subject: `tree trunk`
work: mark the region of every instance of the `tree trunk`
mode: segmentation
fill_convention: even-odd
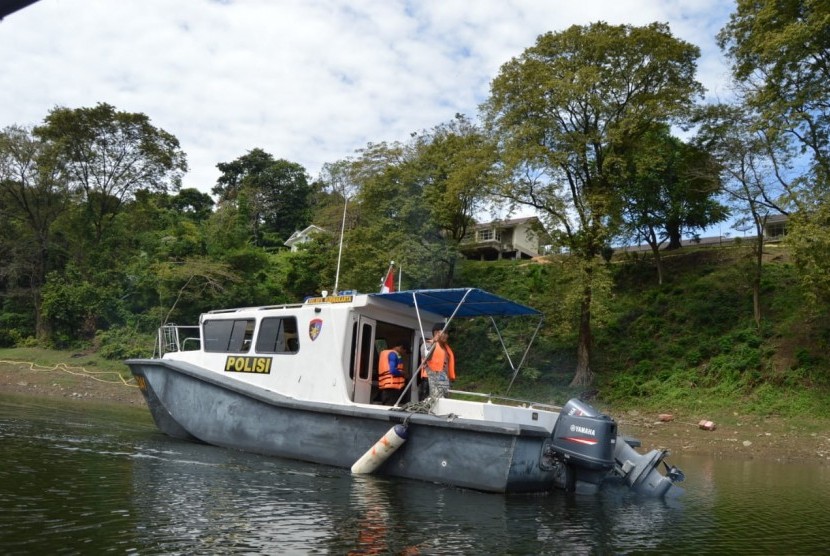
[[[42,302],[40,289],[33,288],[32,291],[35,319],[35,331],[36,339],[41,342],[47,342],[51,337],[51,329],[48,322],[44,317],[42,313]]]
[[[761,278],[763,270],[763,248],[764,244],[763,231],[763,226],[756,226],[759,230],[757,237],[757,241],[755,245],[755,257],[752,281],[753,303],[753,314],[755,322],[757,328],[760,329],[762,316],[761,307]]]
[[[51,339],[51,328],[47,320],[44,318],[42,310],[42,291],[46,281],[46,270],[48,254],[48,237],[41,233],[39,236],[39,246],[37,258],[35,262],[34,276],[30,285],[35,317],[35,336],[40,342],[45,342]]]
[[[666,230],[669,240],[666,250],[673,250],[677,249],[682,248],[680,227],[678,225],[671,223],[666,225]]]
[[[661,285],[663,284],[663,265],[658,243],[649,241],[652,251],[654,258],[658,276],[658,284]]]
[[[587,284],[584,286],[580,312],[579,334],[577,352],[577,365],[575,374],[570,384],[571,387],[586,387],[592,385],[594,380],[594,374],[591,368],[590,360],[592,340],[591,327],[591,303],[592,295],[591,276],[589,270],[587,278]]]

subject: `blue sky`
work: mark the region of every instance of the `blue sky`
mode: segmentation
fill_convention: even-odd
[[[191,165],[182,185],[209,192],[218,177],[216,163],[232,161],[255,147],[304,166],[315,179],[324,163],[344,159],[370,142],[407,140],[410,134],[449,121],[457,112],[475,118],[501,65],[533,44],[539,34],[598,21],[643,25],[655,21],[668,22],[674,35],[702,48],[698,77],[712,98],[728,96],[728,72],[714,37],[728,19],[735,2],[719,0],[581,0],[435,0],[413,1],[373,0],[42,0],[0,20],[0,126],[39,124],[53,106],[84,107],[106,102],[123,111],[146,113],[154,124],[178,137]]]

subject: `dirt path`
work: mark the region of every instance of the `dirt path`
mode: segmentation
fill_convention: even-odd
[[[659,415],[633,411],[611,412],[618,423],[620,434],[637,437],[642,442],[642,449],[667,448],[673,453],[700,453],[723,457],[761,458],[782,461],[810,461],[830,465],[830,423],[818,421],[792,421],[776,418],[763,418],[755,416],[723,415],[690,416],[674,415],[672,421],[660,422]],[[60,365],[54,368],[34,367],[27,363],[0,362],[0,392],[33,396],[63,398],[83,402],[88,400],[137,406],[145,406],[145,400],[132,380],[125,380],[116,373],[93,372],[82,368]],[[701,430],[698,425],[702,418],[715,422],[715,430]]]

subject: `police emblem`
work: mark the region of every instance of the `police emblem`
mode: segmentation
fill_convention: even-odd
[[[322,319],[312,319],[309,324],[309,336],[312,341],[316,340],[319,335],[321,331],[323,322]]]

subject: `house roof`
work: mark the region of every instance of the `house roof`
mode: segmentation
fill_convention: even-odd
[[[527,217],[503,220],[499,219],[483,223],[475,224],[474,229],[489,228],[496,226],[503,227],[515,227],[525,223],[538,222],[538,218],[534,216],[530,217]]]
[[[293,232],[289,238],[284,242],[285,245],[290,246],[295,243],[302,238],[309,236],[313,232],[325,232],[325,230],[313,224],[306,227],[305,229]]]

